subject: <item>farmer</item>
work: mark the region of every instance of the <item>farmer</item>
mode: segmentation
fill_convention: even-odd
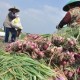
[[[8,42],[9,36],[10,31],[11,33],[11,42],[14,42],[16,39],[17,32],[15,28],[11,25],[11,22],[14,18],[15,20],[16,15],[20,10],[14,7],[15,8],[11,8],[10,7],[9,12],[3,24],[5,33],[5,40],[3,41]]]
[[[59,24],[56,28],[58,29],[63,28],[63,26],[67,24],[67,25],[71,27],[76,27],[74,26],[79,27],[80,25],[80,0],[70,0],[70,2],[63,7],[63,10],[67,12],[63,19],[61,20]]]

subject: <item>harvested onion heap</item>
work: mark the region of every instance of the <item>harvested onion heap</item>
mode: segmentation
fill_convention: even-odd
[[[45,39],[47,38],[42,38],[41,36],[37,35],[30,35],[29,33],[28,38],[27,37],[23,40],[19,40],[15,42],[11,43],[7,45],[6,50],[8,52],[13,52],[11,51],[22,53],[27,53],[27,52],[34,58],[40,57],[44,57],[44,51],[48,49],[48,47],[52,46],[51,45],[51,42],[47,40]]]
[[[30,35],[24,40],[19,40],[10,44],[6,47],[6,51],[10,52],[14,52],[12,51],[16,52],[25,53],[29,55],[33,58],[39,58],[37,59],[42,58],[47,59],[46,63],[47,63],[52,66],[55,64],[61,68],[68,79],[72,79],[73,80],[73,77],[74,79],[77,73],[77,80],[80,76],[80,47],[76,44],[78,44],[78,41],[74,38],[68,38],[56,35],[57,36],[53,35],[51,39],[48,40],[47,38],[43,38],[43,37],[38,35],[38,36],[35,37],[35,35]],[[71,67],[72,65],[73,69],[69,69],[69,67]]]

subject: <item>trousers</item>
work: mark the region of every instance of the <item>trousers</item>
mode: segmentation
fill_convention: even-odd
[[[9,40],[9,36],[11,32],[11,42],[14,42],[16,40],[17,32],[15,28],[12,28],[4,27],[5,35],[5,40],[3,41],[8,42]]]

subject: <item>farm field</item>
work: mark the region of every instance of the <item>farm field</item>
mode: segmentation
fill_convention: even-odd
[[[22,34],[19,39],[12,43],[3,43],[1,39],[0,44],[0,76],[0,80],[80,80],[80,29],[78,28],[72,28],[66,27],[68,28],[64,28],[52,34],[25,34],[27,35]]]

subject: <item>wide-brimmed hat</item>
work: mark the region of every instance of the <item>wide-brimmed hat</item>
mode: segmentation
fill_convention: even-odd
[[[15,10],[16,12],[20,12],[20,10],[14,7],[12,8],[10,8],[9,11],[11,11]]]
[[[70,5],[74,5],[75,7],[75,5],[80,3],[80,0],[70,0],[63,8],[64,11],[68,11],[70,9],[69,6]]]

